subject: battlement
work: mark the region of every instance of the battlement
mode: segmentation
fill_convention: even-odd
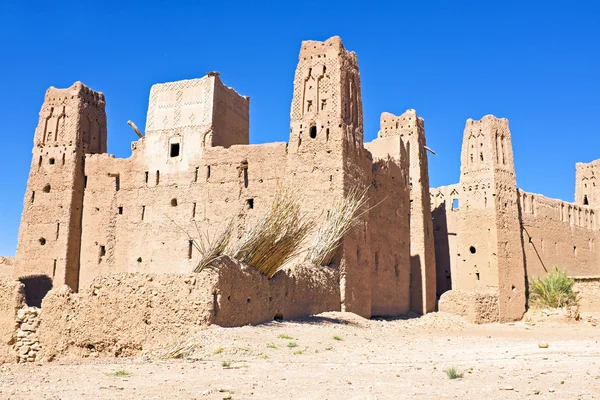
[[[302,41],[299,57],[299,61],[304,61],[321,58],[330,58],[343,56],[348,58],[354,68],[358,68],[358,61],[355,53],[345,49],[342,40],[339,36],[334,36],[324,41]]]
[[[387,112],[382,113],[380,119],[380,129],[378,133],[379,138],[397,135],[403,136],[418,133],[419,129],[423,129],[424,121],[422,118],[417,116],[416,110],[410,109],[399,116],[397,116],[391,113]]]
[[[54,106],[64,104],[69,100],[75,100],[76,98],[81,100],[86,104],[97,107],[105,107],[105,97],[103,93],[95,91],[78,81],[68,88],[56,88],[52,86],[47,89],[45,96],[45,102],[47,105]]]

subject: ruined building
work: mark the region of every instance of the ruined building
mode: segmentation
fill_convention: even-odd
[[[368,317],[400,315],[412,310],[422,313],[434,310],[436,303],[436,269],[423,120],[411,109],[399,117],[382,113],[380,136],[371,143],[364,143],[361,91],[357,56],[345,50],[339,36],[323,42],[303,41],[295,74],[288,142],[249,145],[249,99],[222,84],[218,72],[201,78],[155,85],[151,88],[145,135],[132,144],[132,156],[122,160],[107,153],[107,130],[104,95],[78,83],[67,89],[48,88],[34,139],[33,154],[16,254],[15,275],[25,283],[27,296],[38,302],[48,288],[67,284],[73,291],[84,290],[97,276],[124,272],[189,274],[198,255],[182,229],[195,233],[194,220],[203,229],[215,228],[234,215],[237,233],[242,235],[248,221],[264,213],[271,203],[277,184],[291,184],[299,191],[306,211],[325,216],[334,199],[343,195],[356,186],[367,186],[371,208],[358,228],[345,238],[333,267],[339,270],[339,308]]]
[[[335,285],[313,285],[309,274],[291,275],[256,284],[254,292],[227,302],[241,283],[219,274],[219,285],[204,289],[213,299],[206,310],[215,321],[223,321],[225,311],[245,317],[227,320],[226,324],[256,322],[282,315],[280,302],[293,306],[285,317],[329,310],[345,310],[365,316],[397,316],[412,310],[422,314],[439,308],[464,314],[479,322],[520,319],[526,309],[527,281],[559,266],[578,279],[587,307],[600,307],[600,274],[597,213],[600,207],[599,161],[577,165],[576,203],[567,203],[517,189],[508,120],[489,116],[467,122],[464,132],[459,183],[430,190],[423,119],[412,109],[399,116],[382,112],[377,140],[364,144],[361,90],[357,56],[345,50],[338,36],[322,42],[303,41],[294,80],[288,142],[249,145],[249,99],[224,85],[214,71],[203,78],[154,85],[151,89],[145,135],[132,144],[132,156],[121,160],[107,153],[107,130],[104,95],[78,83],[67,89],[48,88],[36,131],[13,276],[24,283],[28,304],[39,304],[48,290],[66,285],[76,292],[86,290],[98,277],[127,272],[144,274],[191,273],[199,256],[184,231],[214,230],[234,216],[236,236],[243,235],[250,221],[263,214],[271,204],[278,184],[296,187],[305,211],[325,218],[334,201],[358,186],[368,187],[369,211],[362,216],[362,223],[345,237],[327,279]],[[251,310],[257,297],[272,305]],[[244,318],[262,310],[260,317]]]
[[[596,182],[600,165],[599,160],[586,164],[578,163],[576,167],[575,203],[547,198],[538,194],[529,193],[517,188],[510,131],[507,120],[488,115],[478,121],[469,119],[465,127],[462,146],[460,180],[458,184],[431,189],[437,270],[437,293],[442,296],[439,309],[468,314],[477,321],[512,320],[522,318],[526,303],[526,283],[530,278],[543,276],[556,266],[566,269],[567,273],[575,278],[582,297],[582,306],[588,310],[600,310],[600,254],[594,243],[600,238],[597,220],[600,204],[600,199]]]

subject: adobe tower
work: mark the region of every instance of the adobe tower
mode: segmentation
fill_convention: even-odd
[[[456,252],[456,262],[453,280],[453,289],[481,290],[494,290],[498,296],[498,318],[502,321],[516,320],[521,318],[525,309],[525,276],[523,248],[520,235],[521,227],[511,137],[507,119],[487,115],[480,120],[468,119],[464,131],[461,157],[460,200],[453,201],[451,213],[458,212],[461,217],[457,221],[456,231],[460,233],[457,237]]]
[[[85,154],[106,152],[107,136],[104,94],[94,91],[78,82],[67,89],[49,88],[46,93],[34,139],[33,154],[20,228],[15,270],[16,278],[36,276],[42,279],[50,278],[55,286],[66,284],[76,291],[78,287],[79,263],[83,196],[85,184],[84,170]]]

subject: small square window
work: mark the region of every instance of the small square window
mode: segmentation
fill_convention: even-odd
[[[254,199],[252,198],[246,200],[248,210],[249,209],[253,209],[254,207]]]
[[[178,143],[171,143],[170,148],[170,157],[178,157],[180,153],[180,144]]]

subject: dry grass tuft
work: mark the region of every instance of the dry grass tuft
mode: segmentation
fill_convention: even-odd
[[[234,219],[232,218],[226,221],[224,225],[216,229],[212,236],[207,229],[201,231],[195,219],[193,222],[196,229],[197,238],[193,237],[191,234],[169,218],[173,224],[185,234],[190,242],[196,249],[200,255],[193,272],[198,273],[210,266],[221,257],[226,254],[229,247],[234,230]]]
[[[308,250],[305,260],[314,264],[322,266],[327,266],[331,264],[344,237],[349,231],[359,223],[363,214],[370,211],[364,207],[368,203],[367,188],[362,189],[358,187],[354,187],[347,195],[336,200],[333,204],[328,216],[320,225]]]
[[[234,228],[234,221],[233,218],[227,221],[224,226],[219,229],[211,236],[207,230],[201,232],[194,220],[199,239],[197,240],[190,238],[194,247],[198,250],[200,257],[193,272],[199,273],[200,272],[222,256],[226,254],[229,247]]]
[[[270,278],[285,264],[300,253],[302,244],[314,225],[314,221],[301,212],[299,199],[297,193],[290,188],[278,186],[272,205],[263,217],[253,222],[247,232],[238,242],[232,252],[233,257],[253,267],[266,276]]]
[[[184,341],[178,343],[168,350],[162,354],[158,355],[158,358],[163,360],[174,359],[179,359],[188,358],[202,346],[199,341],[196,337],[192,337]]]
[[[561,270],[557,267],[554,267],[554,270],[542,278],[532,278],[529,287],[531,305],[539,307],[545,307],[556,308],[574,306],[578,306],[578,293],[573,291],[574,281],[572,278],[568,277],[565,270]]]

